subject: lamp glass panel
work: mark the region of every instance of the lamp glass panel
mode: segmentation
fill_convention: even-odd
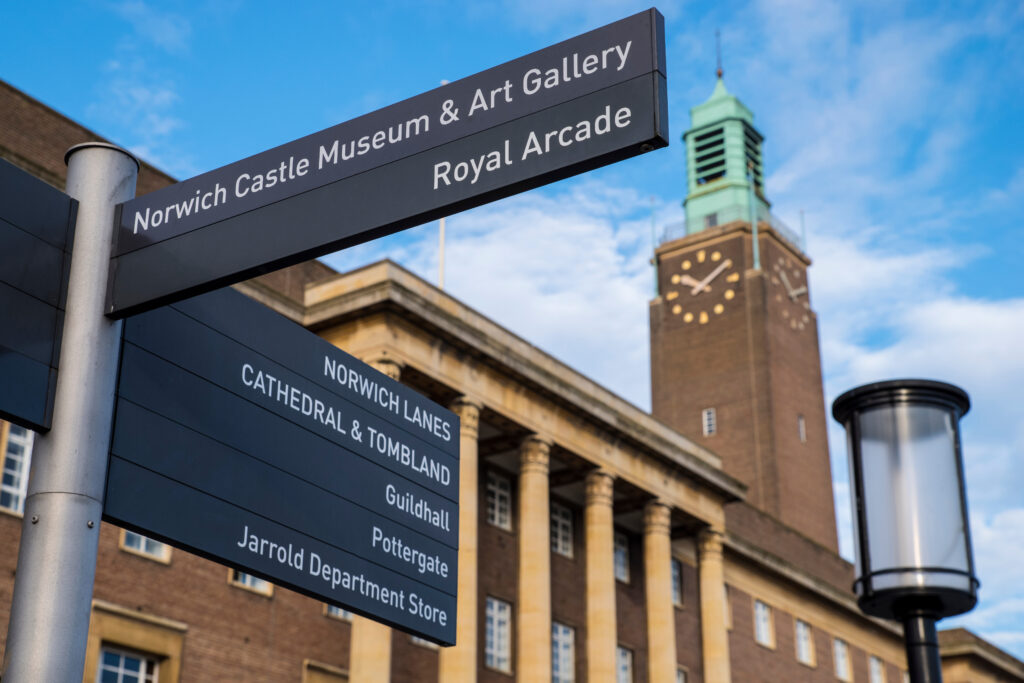
[[[966,576],[928,570],[934,567],[968,572],[964,513],[962,509],[955,445],[956,434],[952,413],[937,406],[898,404],[865,411],[860,416],[861,454],[870,564],[869,570],[876,575],[871,579],[876,590],[900,587],[946,587],[969,591],[970,583]],[[902,571],[877,575],[881,571],[894,569]]]

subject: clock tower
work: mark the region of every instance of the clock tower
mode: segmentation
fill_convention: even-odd
[[[806,269],[811,264],[797,237],[771,216],[764,191],[760,133],[753,126],[753,113],[726,89],[720,74],[710,99],[691,109],[692,127],[683,135],[687,154],[686,220],[656,250],[658,294],[650,305],[652,392],[652,414],[721,456],[725,471],[748,485],[748,503],[833,551],[838,551],[816,317],[811,305]]]

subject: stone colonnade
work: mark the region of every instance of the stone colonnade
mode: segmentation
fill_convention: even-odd
[[[520,458],[518,537],[519,541],[518,603],[515,607],[516,631],[515,680],[543,683],[551,680],[551,585],[549,475],[551,442],[532,435],[521,443]],[[482,653],[478,643],[483,632],[478,620],[478,520],[479,488],[478,428],[481,405],[461,398],[450,407],[460,418],[460,529],[457,645],[439,652],[439,683],[475,682]],[[614,564],[613,475],[599,467],[586,475],[584,512],[587,676],[589,683],[615,683],[617,645]],[[672,603],[671,548],[671,507],[665,501],[653,500],[644,507],[643,539],[649,683],[675,683],[677,667],[674,607]],[[721,530],[704,530],[698,540],[703,669],[705,681],[730,682]],[[391,629],[359,616],[353,618],[350,658],[350,680],[354,683],[386,683],[390,680]],[[401,367],[388,359],[370,363],[396,380]]]

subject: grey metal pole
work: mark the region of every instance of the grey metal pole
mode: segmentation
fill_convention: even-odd
[[[66,192],[80,202],[75,231],[52,426],[51,432],[36,438],[26,502],[2,679],[5,683],[80,683],[83,675],[110,438],[122,323],[103,316],[113,233],[115,205],[134,196],[139,163],[130,153],[106,143],[88,143],[70,148],[65,157],[68,167]]]

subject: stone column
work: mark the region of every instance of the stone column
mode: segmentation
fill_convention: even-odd
[[[390,682],[391,647],[392,633],[390,628],[377,622],[354,614],[352,621],[350,648],[350,679],[352,683],[386,683]],[[396,381],[400,379],[401,365],[395,361],[388,358],[379,358],[367,362],[370,366]]]
[[[644,509],[644,556],[649,682],[654,683],[675,683],[678,665],[676,657],[675,618],[672,596],[671,559],[671,508],[662,502],[656,500],[648,503]],[[709,681],[719,679],[707,677]]]
[[[376,370],[386,375],[390,378],[396,381],[400,380],[402,367],[400,363],[392,359],[385,357],[381,357],[368,361],[368,364]]]
[[[455,401],[450,408],[460,417],[460,463],[459,468],[460,486],[457,629],[455,646],[441,649],[439,655],[439,683],[452,683],[473,682],[477,679],[478,597],[478,480],[478,426],[481,406],[463,397]]]
[[[391,649],[391,629],[385,625],[354,614],[352,621],[350,648],[350,682],[355,683],[388,683],[390,679]]]
[[[726,683],[731,682],[729,655],[723,556],[723,532],[713,529],[706,529],[698,536],[698,554],[704,679],[710,681]]]
[[[613,476],[602,470],[595,470],[586,476],[585,529],[586,627],[587,679],[590,683],[616,683],[616,652],[617,642],[616,597],[614,569],[613,488]]]
[[[520,453],[521,464],[519,486],[519,566],[516,674],[517,680],[533,683],[548,683],[551,679],[551,610],[549,468],[550,443],[532,435],[523,441]]]

